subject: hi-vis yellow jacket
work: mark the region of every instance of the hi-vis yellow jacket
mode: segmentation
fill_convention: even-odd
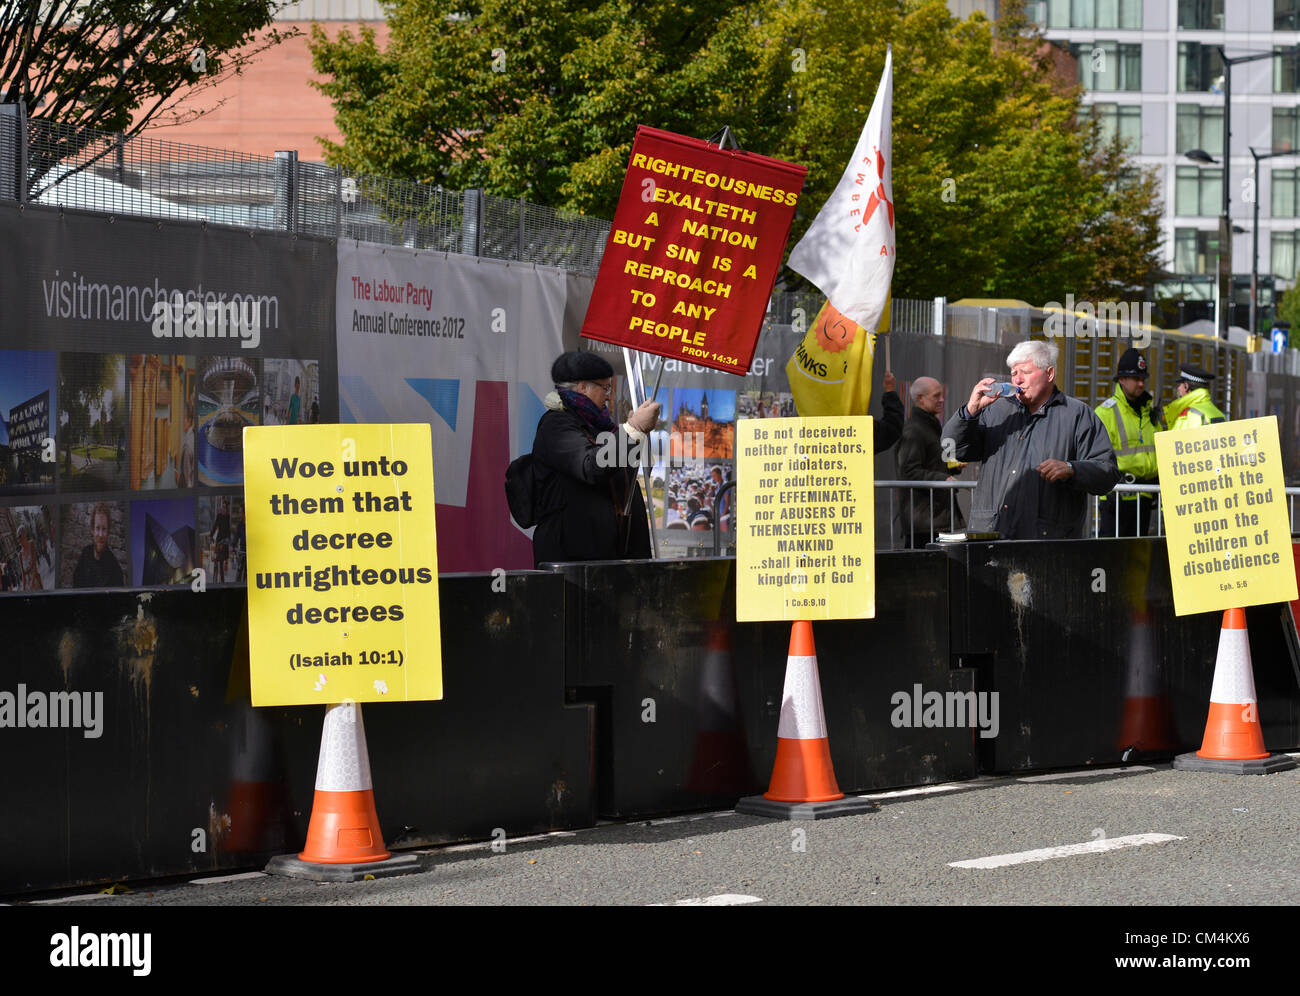
[[[1169,428],[1175,430],[1193,428],[1208,424],[1215,424],[1227,421],[1226,415],[1216,407],[1207,388],[1201,387],[1190,391],[1182,397],[1170,402],[1165,408],[1165,412]]]
[[[1154,438],[1155,432],[1165,426],[1153,422],[1150,395],[1144,397],[1140,415],[1128,401],[1121,386],[1116,383],[1114,395],[1096,407],[1096,413],[1105,427],[1116,455],[1119,470],[1125,482],[1153,483],[1158,475]],[[1124,494],[1124,499],[1136,499],[1136,494]]]

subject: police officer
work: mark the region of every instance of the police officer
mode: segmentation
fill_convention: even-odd
[[[1115,393],[1096,408],[1096,413],[1106,429],[1116,455],[1122,483],[1156,484],[1158,475],[1153,433],[1164,427],[1158,412],[1153,412],[1152,397],[1145,389],[1148,373],[1146,358],[1136,348],[1128,348],[1118,360]],[[1154,507],[1154,494],[1113,492],[1099,498],[1099,536],[1149,536],[1151,512]]]
[[[1169,429],[1185,429],[1226,422],[1227,418],[1215,405],[1210,397],[1209,386],[1216,375],[1199,367],[1184,363],[1180,369],[1180,377],[1176,387],[1176,400],[1167,405],[1166,414]]]

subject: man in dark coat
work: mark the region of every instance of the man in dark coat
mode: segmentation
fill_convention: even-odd
[[[903,429],[896,456],[899,480],[954,481],[953,477],[942,455],[940,418],[943,412],[945,398],[943,385],[932,377],[919,377],[911,386],[912,411]],[[937,494],[930,489],[904,489],[901,494],[897,517],[902,527],[906,544],[910,547],[920,547],[931,541],[938,532],[951,530],[955,523],[959,529],[962,521],[960,509],[956,508],[955,492],[940,490]]]
[[[1116,457],[1104,427],[1089,406],[1062,393],[1055,385],[1057,346],[1036,340],[1019,343],[1007,358],[1016,395],[1004,397],[994,389],[994,378],[985,378],[975,385],[968,401],[944,426],[944,436],[954,440],[957,461],[983,461],[972,502],[969,531],[998,533],[1004,539],[1083,538],[1089,510],[1088,494],[1107,494],[1120,479]]]
[[[551,367],[556,390],[545,399],[547,410],[538,424],[533,446],[534,495],[537,523],[533,538],[535,563],[649,558],[650,547],[646,508],[637,483],[638,456],[659,416],[660,403],[647,401],[631,413],[623,426],[615,427],[607,407],[612,391],[613,368],[595,352],[563,353]]]

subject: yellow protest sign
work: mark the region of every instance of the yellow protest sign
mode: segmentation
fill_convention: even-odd
[[[442,695],[438,590],[431,438],[428,424],[350,425],[247,427],[244,432],[249,624],[252,702],[256,706],[440,699]]]
[[[772,419],[741,419],[737,424],[737,619],[741,621],[874,618],[874,524],[872,419],[863,415]]]
[[[1297,588],[1276,418],[1272,416],[1157,434],[1155,438],[1175,611],[1181,615],[1297,599]]]

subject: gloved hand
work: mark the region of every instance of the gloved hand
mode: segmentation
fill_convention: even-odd
[[[626,421],[629,426],[643,433],[648,433],[657,423],[661,409],[660,402],[647,400],[636,409],[630,413]]]

